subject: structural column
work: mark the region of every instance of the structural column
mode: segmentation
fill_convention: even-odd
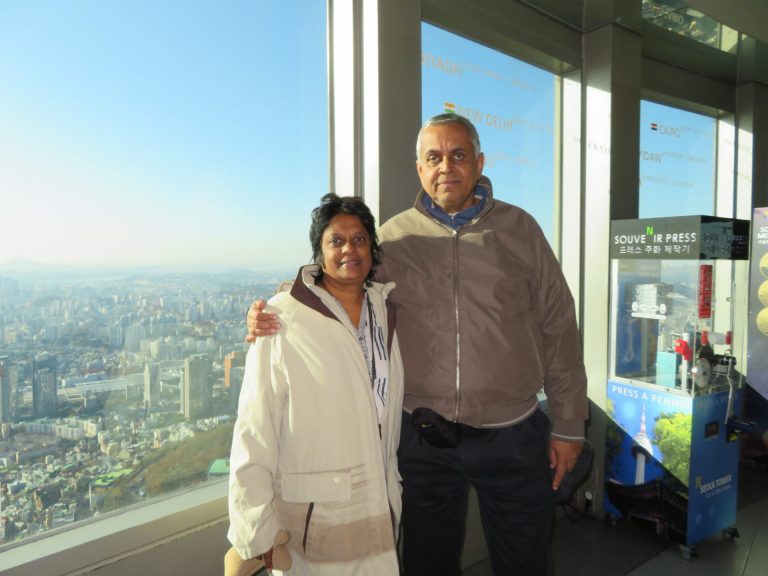
[[[594,511],[602,514],[602,488],[606,419],[606,389],[608,374],[609,319],[609,281],[610,273],[609,250],[610,220],[637,217],[639,188],[639,128],[642,45],[638,34],[615,23],[608,23],[585,34],[584,46],[582,98],[583,105],[582,148],[582,190],[583,206],[581,320],[591,405],[591,422],[588,434],[595,448],[598,476],[595,480]]]

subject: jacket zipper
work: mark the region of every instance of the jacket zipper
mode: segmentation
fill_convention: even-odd
[[[308,537],[308,531],[312,514],[314,507],[314,502],[310,502],[307,513],[305,523],[305,527],[302,542],[303,550],[306,554],[307,541]]]
[[[456,334],[456,397],[453,422],[458,422],[460,410],[460,398],[461,394],[460,377],[460,366],[461,362],[459,328],[459,272],[458,263],[459,229],[452,228],[439,220],[424,210],[428,217],[432,219],[436,224],[451,232],[454,246],[453,245],[454,256],[453,261],[454,271],[453,280],[454,302],[454,310]],[[488,212],[492,209],[492,203],[468,223],[461,227],[463,228],[475,224]],[[419,197],[417,197],[416,204],[419,202]]]
[[[453,422],[458,422],[459,414],[461,390],[460,383],[460,368],[461,360],[459,322],[459,304],[458,300],[459,296],[458,259],[458,230],[454,229],[453,231],[454,270],[453,279],[454,301],[455,330],[456,340],[456,396]]]

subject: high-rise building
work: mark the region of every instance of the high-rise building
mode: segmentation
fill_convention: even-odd
[[[13,420],[11,396],[12,394],[10,377],[11,369],[11,361],[9,356],[5,355],[0,355],[0,422],[12,422]]]
[[[232,368],[244,367],[247,354],[247,352],[243,350],[235,350],[226,355],[224,359],[224,384],[226,388],[231,389],[232,385],[235,384],[232,380]]]
[[[22,398],[19,392],[19,381],[20,367],[15,363],[11,361],[10,364],[5,371],[9,380],[9,386],[10,390],[9,399],[9,405],[11,421],[15,422],[18,420],[20,412],[20,404]]]
[[[140,347],[140,343],[144,335],[145,331],[140,323],[133,323],[125,328],[123,332],[123,345],[126,350],[133,351],[138,351]]]
[[[56,414],[57,398],[57,361],[55,357],[45,354],[36,358],[33,363],[33,391],[32,395],[33,413],[33,418],[54,417]]]
[[[229,388],[229,403],[231,414],[237,414],[240,393],[245,372],[244,366],[242,367],[233,367],[230,373],[230,379],[231,385]]]
[[[200,354],[186,358],[184,364],[184,376],[182,397],[184,416],[188,419],[196,419],[205,417],[209,415],[213,397],[213,388],[211,374],[212,365],[208,355]]]
[[[123,330],[122,326],[118,325],[114,325],[109,328],[109,342],[110,346],[114,348],[118,348],[122,347],[123,343]]]
[[[144,404],[147,409],[151,411],[152,408],[156,407],[159,400],[160,392],[159,363],[148,363],[145,365],[144,376]]]

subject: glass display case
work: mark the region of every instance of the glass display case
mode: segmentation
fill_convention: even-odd
[[[611,228],[611,294],[609,360],[610,364],[606,406],[609,417],[606,478],[606,511],[621,516],[639,516],[656,521],[659,531],[674,539],[689,552],[694,543],[722,529],[734,535],[738,462],[738,418],[744,381],[732,351],[735,313],[734,261],[748,258],[749,221],[701,216],[679,217],[613,221]]]
[[[714,261],[640,260],[615,260],[612,272],[616,280],[612,286],[616,304],[612,318],[612,377],[625,378],[693,395],[706,393],[735,384],[734,359],[730,352],[732,333],[730,304],[728,300],[713,307],[712,301],[715,266]],[[719,329],[715,330],[717,316]]]

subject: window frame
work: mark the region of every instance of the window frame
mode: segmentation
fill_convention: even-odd
[[[228,517],[227,500],[227,480],[218,480],[177,493],[162,497],[100,517],[96,517],[73,526],[49,531],[9,545],[0,552],[0,570],[6,576],[21,576],[29,574],[60,574],[79,573],[106,565],[132,554],[184,536],[203,527],[227,523]]]
[[[30,574],[82,574],[101,569],[108,573],[111,565],[121,574],[121,561],[146,554],[149,560],[139,559],[139,563],[151,562],[160,548],[208,528],[219,531],[224,535],[229,524],[228,513],[228,478],[207,481],[146,500],[142,502],[3,544],[0,548],[0,572],[5,576],[22,576]],[[216,566],[221,566],[228,542],[223,538],[215,543],[221,550],[221,554],[211,559]],[[327,18],[324,22],[330,32],[333,18],[330,8],[335,0],[325,0],[325,7]],[[332,133],[329,133],[329,146],[327,162],[332,177],[333,143]],[[330,103],[332,93],[329,85],[327,95]],[[351,7],[341,6],[342,13]],[[326,75],[331,64],[326,64]],[[246,324],[243,320],[243,336]]]

